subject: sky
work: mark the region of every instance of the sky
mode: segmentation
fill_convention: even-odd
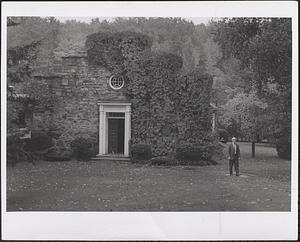
[[[94,17],[55,17],[58,19],[62,22],[64,22],[68,20],[76,20],[81,22],[85,22],[89,23],[90,22],[92,18],[96,18],[96,16]],[[183,19],[185,19],[189,21],[191,21],[195,24],[200,24],[202,23],[207,24],[211,18],[205,17],[198,18],[192,17],[187,17]],[[102,21],[106,19],[108,21],[112,21],[113,19],[114,18],[104,17],[98,17],[100,21]]]

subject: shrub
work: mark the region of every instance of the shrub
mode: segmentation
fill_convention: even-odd
[[[70,161],[71,159],[71,154],[67,152],[62,152],[55,151],[51,152],[45,155],[44,158],[45,161]]]
[[[179,145],[176,149],[176,158],[180,160],[193,161],[209,161],[211,160],[213,155],[213,151],[215,150],[215,144],[214,144],[210,142],[203,142],[196,144],[186,143]]]
[[[50,148],[53,147],[54,143],[53,144],[53,139],[45,133],[41,132],[32,132],[31,137],[30,139],[26,139],[24,148],[26,151],[35,152],[40,152]]]
[[[155,157],[150,160],[150,164],[153,165],[172,165],[176,164],[176,159],[175,161],[174,157],[166,156],[157,156],[159,157]]]
[[[47,135],[55,139],[58,139],[61,135],[62,133],[60,131],[56,130],[51,130],[47,132]]]
[[[191,161],[193,160],[178,160],[177,163],[177,165],[190,166],[200,166],[217,165],[218,163],[216,161],[212,160],[207,161],[203,160],[197,160]]]
[[[280,138],[276,143],[276,148],[278,156],[283,159],[291,159],[291,140],[287,138]]]
[[[217,132],[219,140],[224,143],[227,143],[230,135],[227,130],[223,129],[218,129]]]
[[[131,155],[133,160],[145,160],[150,159],[152,155],[151,146],[146,144],[135,144],[131,146]]]
[[[72,156],[78,160],[87,160],[91,158],[93,154],[92,153],[92,142],[88,139],[80,137],[75,139],[71,142]]]
[[[96,156],[97,155],[99,150],[98,141],[96,140],[91,140],[93,139],[90,140],[91,144],[91,154],[92,156]]]
[[[15,166],[18,163],[23,161],[32,163],[33,165],[36,160],[37,157],[31,152],[28,152],[24,150],[25,141],[20,139],[20,137],[17,133],[16,135],[12,135],[7,137],[7,164],[11,166]]]
[[[21,151],[22,143],[20,139],[15,135],[7,137],[7,164],[13,166],[18,162]]]
[[[188,160],[178,159],[174,157],[170,156],[159,156],[151,159],[149,162],[150,165],[167,166],[200,166],[213,165],[217,165],[217,162],[213,160]]]

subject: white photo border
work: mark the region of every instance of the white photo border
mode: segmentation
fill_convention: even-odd
[[[203,2],[2,2],[1,65],[1,174],[2,239],[7,240],[243,240],[292,240],[297,239],[298,231],[298,117],[298,1],[205,1]],[[107,17],[213,17],[292,17],[293,45],[292,137],[292,157],[291,212],[6,212],[6,27],[7,16],[39,16],[72,17],[92,17],[96,16]]]

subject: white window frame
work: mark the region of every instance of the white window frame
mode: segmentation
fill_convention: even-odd
[[[121,86],[119,87],[114,87],[111,82],[114,77],[118,78],[117,77],[116,75],[112,75],[109,79],[109,83],[108,81],[110,87],[114,90],[119,90],[123,88],[125,83],[124,77],[123,76],[119,76],[122,78],[123,82]]]

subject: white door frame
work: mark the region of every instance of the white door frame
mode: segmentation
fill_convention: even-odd
[[[129,141],[131,137],[131,103],[126,103],[100,102],[102,103],[98,103],[99,107],[99,152],[98,156],[105,155],[109,154],[108,153],[108,144],[107,146],[108,140],[107,117],[107,113],[112,112],[124,112],[125,114],[124,140],[124,156],[127,157],[129,156]]]

